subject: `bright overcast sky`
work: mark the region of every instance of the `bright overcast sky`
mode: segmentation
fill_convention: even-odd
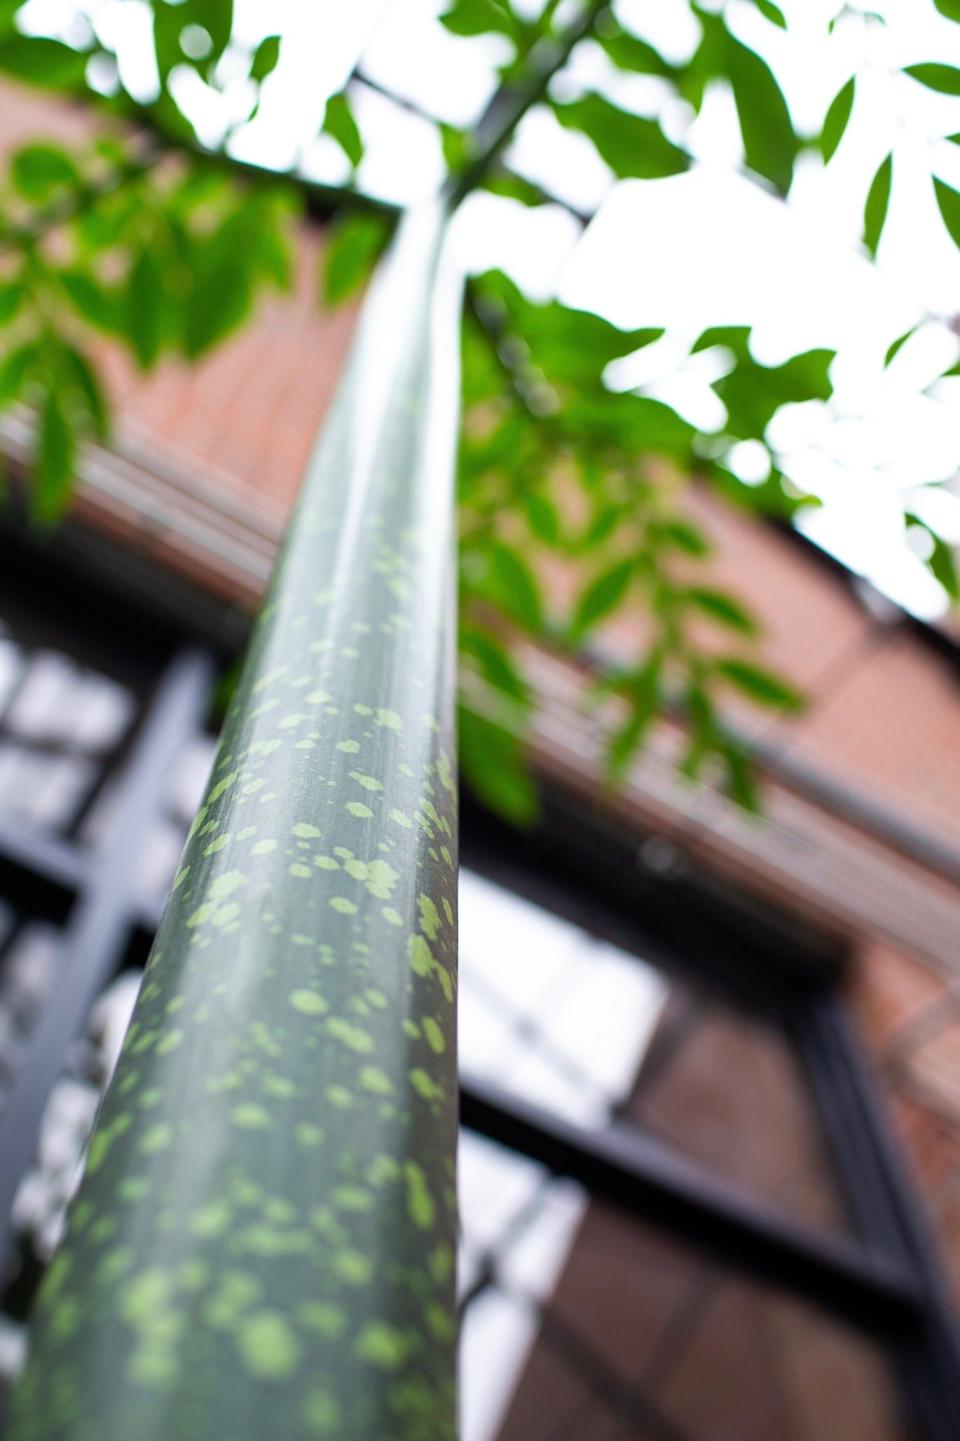
[[[960,28],[938,16],[931,0],[874,0],[888,26],[851,14],[826,36],[836,0],[785,0],[788,34],[767,23],[746,0],[732,0],[730,24],[775,67],[800,133],[815,133],[829,102],[855,68],[859,71],[853,119],[828,169],[812,154],[801,158],[789,202],[783,203],[741,175],[739,134],[730,95],[712,89],[697,121],[661,80],[620,75],[593,43],[582,46],[561,82],[569,94],[590,85],[640,113],[657,115],[670,137],[683,140],[698,162],[689,173],[662,181],[617,183],[585,138],[562,129],[545,109],[528,116],[509,155],[512,165],[596,218],[584,235],[566,210],[550,206],[531,211],[496,196],[474,196],[457,223],[457,242],[470,269],[501,265],[537,296],[554,293],[627,326],[666,325],[669,334],[608,377],[618,387],[642,384],[708,430],[723,422],[723,409],[706,382],[718,374],[716,351],[688,358],[689,345],[705,325],[752,323],[754,354],[770,363],[812,346],[836,348],[834,402],[793,407],[777,416],[770,435],[785,473],[825,502],[802,522],[809,535],[910,609],[929,618],[943,612],[944,594],[904,543],[902,509],[914,509],[952,541],[960,541],[960,491],[926,490],[931,482],[954,482],[960,457],[955,414],[960,378],[933,383],[960,351],[947,325],[930,318],[884,371],[883,357],[891,341],[925,317],[950,317],[960,311],[960,256],[943,230],[928,177],[931,170],[960,189],[960,148],[940,138],[960,129],[960,100],[935,94],[895,71],[920,59],[960,64]],[[342,87],[360,51],[369,76],[452,124],[470,124],[496,85],[495,66],[510,50],[497,36],[468,41],[451,35],[435,20],[444,0],[350,0],[348,4],[237,0],[237,35],[250,43],[275,30],[285,37],[278,68],[266,83],[259,115],[228,142],[236,156],[334,181],[347,179],[345,160],[330,137],[317,137],[327,96]],[[436,130],[369,90],[361,90],[356,109],[368,148],[357,179],[362,188],[403,203],[431,194],[443,172]],[[119,55],[126,85],[146,98],[155,85],[147,8],[137,0],[88,0],[82,7]],[[620,19],[678,62],[692,54],[699,30],[683,0],[618,0]],[[185,70],[180,97],[207,143],[218,144],[249,101],[239,56],[236,81],[221,96]],[[877,267],[859,249],[862,209],[871,176],[890,148],[895,153],[893,194]],[[77,8],[73,0],[31,0],[28,28],[62,30]],[[756,448],[747,444],[733,457],[744,479],[758,478]]]

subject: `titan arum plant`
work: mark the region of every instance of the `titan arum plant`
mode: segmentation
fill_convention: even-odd
[[[509,167],[508,141],[535,105],[592,143],[616,178],[666,179],[692,163],[682,142],[601,92],[551,85],[580,43],[597,45],[619,74],[652,77],[696,114],[710,85],[733,92],[748,173],[782,197],[805,148],[830,163],[854,109],[855,76],[843,84],[815,136],[798,136],[772,70],[715,11],[691,5],[701,38],[688,62],[668,61],[603,3],[516,7],[498,0],[452,0],[443,21],[456,36],[496,35],[507,50],[499,90],[474,133],[434,121],[450,173],[439,199],[402,217],[364,305],[350,361],[311,463],[149,964],[118,1067],[89,1144],[85,1175],[36,1309],[30,1361],[16,1397],[12,1441],[257,1441],[306,1437],[447,1441],[455,1435],[456,862],[455,607],[459,589],[461,667],[522,721],[532,696],[511,641],[520,634],[580,660],[597,627],[627,604],[644,605],[648,628],[635,658],[588,655],[598,691],[618,704],[609,740],[611,774],[619,775],[664,710],[684,718],[686,775],[712,767],[744,805],[755,802],[745,751],[720,717],[723,694],[786,710],[800,698],[750,653],[758,623],[736,597],[696,581],[709,542],[683,510],[684,478],[695,475],[732,500],[788,518],[805,498],[785,484],[767,426],[783,403],[829,400],[831,351],[810,351],[773,366],[755,359],[746,326],[705,329],[690,350],[720,349],[728,365],[713,387],[727,414],[722,430],[704,434],[660,399],[609,389],[606,367],[663,336],[659,326],[629,332],[556,301],[535,304],[499,273],[461,285],[446,244],[449,217],[479,187],[534,206],[551,198]],[[36,418],[35,512],[50,521],[69,499],[79,444],[108,435],[109,413],[89,339],[107,335],[147,371],[170,354],[192,362],[246,321],[261,290],[290,283],[292,226],[306,195],[338,215],[325,269],[328,298],[348,296],[368,274],[397,217],[360,190],[278,183],[199,146],[179,98],[185,69],[216,94],[223,64],[245,64],[255,105],[283,50],[275,34],[245,52],[234,38],[231,0],[154,0],[155,99],[133,96],[101,31],[74,27],[69,40],[24,32],[16,0],[0,0],[0,73],[82,97],[123,122],[77,154],[43,141],[21,147],[11,159],[0,238],[0,407],[22,402]],[[514,727],[468,701],[460,716],[461,765],[490,802],[522,816],[534,803]],[[360,72],[328,104],[323,127],[356,171],[365,145],[351,108]],[[862,242],[875,256],[891,199],[892,154],[869,182]],[[543,600],[536,562],[545,557],[578,577],[570,613],[560,616]],[[924,534],[929,568],[952,595],[958,590],[949,549],[921,515],[906,522]],[[768,481],[746,487],[730,462],[731,447],[748,439],[769,458]],[[908,66],[906,83],[960,95],[960,72],[940,62]],[[933,190],[947,232],[960,245],[960,195],[938,178]],[[763,25],[787,28],[772,0],[755,0]],[[942,17],[960,20],[957,0],[935,0]],[[455,477],[461,565],[454,567]],[[889,365],[912,331],[889,346]]]
[[[459,284],[443,263],[444,205],[410,214],[367,302],[346,375],[309,472],[150,961],[118,1067],[89,1146],[85,1178],[39,1305],[32,1360],[20,1392],[14,1436],[83,1438],[284,1436],[441,1437],[454,1435],[456,1042],[456,791],[454,733],[453,467],[456,448]]]

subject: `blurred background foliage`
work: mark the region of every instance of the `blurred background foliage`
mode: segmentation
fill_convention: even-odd
[[[722,425],[705,433],[662,399],[609,386],[609,366],[660,339],[662,327],[627,330],[556,300],[534,302],[498,270],[471,279],[463,325],[464,417],[460,475],[463,673],[479,678],[495,703],[463,710],[461,735],[463,769],[487,800],[521,818],[536,802],[521,762],[523,721],[533,700],[522,660],[522,638],[589,661],[596,693],[621,698],[607,748],[611,775],[619,777],[665,709],[685,717],[684,773],[695,778],[707,765],[743,806],[758,804],[747,755],[722,718],[730,694],[773,711],[796,711],[804,698],[756,659],[761,622],[738,598],[703,579],[711,543],[686,512],[690,485],[707,485],[731,502],[785,521],[816,500],[783,477],[768,428],[782,406],[830,399],[832,349],[813,349],[771,366],[755,358],[749,326],[705,327],[689,353],[715,350],[723,362],[713,388],[726,413]],[[36,418],[32,505],[37,520],[53,523],[68,506],[82,445],[110,440],[110,406],[97,361],[100,336],[125,349],[144,372],[170,357],[196,362],[247,322],[263,294],[292,284],[297,226],[308,207],[333,218],[317,291],[323,304],[347,302],[366,282],[395,225],[396,207],[363,190],[356,177],[368,143],[357,118],[354,91],[362,72],[327,101],[321,132],[341,150],[351,178],[342,187],[318,183],[293,170],[280,174],[230,158],[230,134],[254,117],[286,39],[266,32],[252,45],[238,39],[232,0],[155,0],[148,8],[157,77],[151,94],[134,93],[93,5],[44,30],[42,4],[0,0],[0,74],[82,100],[100,117],[98,138],[81,150],[41,137],[14,153],[3,178],[0,243],[0,407],[23,406]],[[578,43],[588,38],[623,75],[655,78],[683,103],[692,123],[712,85],[727,87],[735,105],[745,172],[771,195],[788,196],[800,156],[813,153],[829,166],[857,107],[857,73],[846,79],[813,131],[797,132],[775,71],[730,25],[744,7],[688,5],[700,37],[689,59],[677,64],[628,27],[617,4],[452,0],[439,18],[456,37],[504,46],[497,93],[476,125],[460,129],[403,100],[436,127],[453,196],[481,187],[533,207],[554,199],[509,163],[509,142],[518,117],[535,104],[590,143],[617,179],[654,180],[680,174],[692,164],[681,129],[616,104],[607,92],[564,84],[564,66]],[[212,92],[242,77],[247,101],[217,148],[202,144],[191,117],[185,74]],[[891,201],[894,159],[884,157],[863,196],[863,250],[875,257]],[[628,606],[646,617],[633,661],[611,660],[596,639],[601,628]],[[910,513],[905,524],[925,533],[926,565],[951,598],[959,593],[951,548],[926,519]],[[942,96],[960,96],[960,70],[934,59],[905,67],[910,81]],[[733,447],[746,440],[765,453],[767,479],[746,485],[728,461]],[[960,193],[932,174],[937,210],[950,239],[960,246]],[[789,35],[787,18],[771,0],[754,0],[762,24]],[[838,6],[823,39],[845,15],[882,25],[881,17]],[[958,0],[934,0],[942,17],[960,23]],[[891,364],[909,331],[886,354]]]

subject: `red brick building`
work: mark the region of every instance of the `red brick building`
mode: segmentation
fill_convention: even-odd
[[[695,491],[689,504],[715,541],[714,577],[744,598],[765,621],[764,657],[810,697],[805,713],[788,721],[732,717],[755,740],[765,778],[766,810],[761,820],[746,816],[714,790],[680,782],[671,766],[679,733],[665,721],[616,796],[599,780],[600,722],[581,706],[582,675],[543,653],[528,656],[540,696],[530,744],[537,772],[583,818],[584,857],[610,831],[645,880],[642,904],[670,908],[686,886],[763,919],[765,933],[836,967],[836,986],[882,1092],[881,1102],[934,1236],[933,1253],[960,1299],[960,755],[960,649],[950,636],[873,602],[852,578],[806,543]],[[566,1211],[566,1243],[554,1251],[548,1306],[527,1329],[513,1391],[499,1401],[500,1431],[477,1423],[473,1435],[613,1441],[614,1436],[890,1438],[906,1435],[881,1352],[840,1325],[813,1319],[804,1306],[718,1263],[708,1265],[687,1245],[593,1203]],[[318,309],[314,276],[322,234],[306,230],[294,294],[265,302],[245,332],[195,369],[169,362],[145,379],[112,352],[105,356],[117,418],[114,444],[85,454],[77,510],[53,548],[96,568],[111,567],[133,596],[160,591],[171,609],[193,614],[200,628],[240,638],[264,588],[297,484],[349,343],[353,314]],[[823,1137],[803,1065],[748,1014],[702,1002],[697,989],[669,982],[619,1114],[632,1125],[793,1222],[841,1239],[858,1230]],[[37,134],[82,134],[83,117],[68,108],[3,88],[1,129],[5,149]],[[16,413],[0,417],[0,444],[14,463],[26,453],[30,421]],[[491,1309],[520,1282],[509,1268],[479,1303]],[[619,621],[608,644],[629,646],[640,617]]]

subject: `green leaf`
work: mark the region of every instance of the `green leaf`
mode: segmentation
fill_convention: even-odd
[[[875,257],[886,218],[891,189],[893,157],[891,152],[878,168],[871,183],[865,204],[863,241],[870,254]]]
[[[166,299],[162,274],[153,250],[148,247],[139,253],[131,266],[127,279],[125,305],[127,335],[140,368],[147,371],[156,363],[162,348],[165,329],[165,317]]]
[[[92,326],[107,333],[115,333],[124,329],[125,311],[117,291],[80,268],[57,272],[57,281],[77,313]]]
[[[459,764],[463,775],[478,800],[516,825],[528,825],[536,819],[539,809],[537,788],[529,770],[521,743],[516,737],[488,719],[460,706],[458,714]]]
[[[170,73],[176,66],[191,65],[206,79],[229,44],[233,26],[233,0],[153,0],[153,27],[155,51],[161,79],[165,87]],[[207,42],[201,53],[196,55],[184,48],[185,40],[194,38],[188,33],[195,30],[205,33]]]
[[[943,587],[949,597],[954,601],[960,600],[960,578],[958,574],[956,551],[944,539],[935,533],[930,532],[933,543],[933,549],[926,563],[932,575]]]
[[[924,521],[913,513],[907,512],[903,518],[909,527],[916,527],[923,531],[931,543],[931,552],[924,562],[934,577],[943,587],[950,599],[954,601],[960,599],[960,576],[958,576],[957,559],[955,549]]]
[[[786,30],[787,22],[783,12],[770,0],[754,0],[755,6],[766,19],[780,28]]]
[[[726,592],[704,587],[694,586],[685,589],[682,593],[687,602],[712,620],[726,627],[747,635],[757,635],[759,628],[756,619],[735,597]]]
[[[763,439],[768,425],[779,408],[786,404],[829,399],[832,393],[830,370],[836,352],[825,349],[812,350],[793,357],[779,366],[763,366],[751,357],[745,337],[739,348],[737,365],[726,375],[714,382],[713,389],[727,409],[726,433],[739,439]]]
[[[539,206],[549,202],[540,188],[524,178],[502,168],[490,174],[484,183],[484,188],[495,194],[514,200],[528,207]],[[449,132],[452,127],[444,127],[442,133]],[[447,147],[444,143],[444,155],[447,160]]]
[[[461,625],[459,637],[459,648],[462,653],[474,659],[482,676],[493,689],[507,696],[525,708],[529,705],[531,697],[529,687],[501,641],[487,632],[471,626]]]
[[[18,315],[28,294],[28,288],[24,281],[19,278],[15,278],[0,286],[0,327],[6,326]]]
[[[652,545],[672,548],[696,558],[703,558],[710,554],[711,548],[709,541],[700,529],[688,521],[680,518],[666,519],[652,522],[648,532]]]
[[[634,756],[643,744],[659,711],[660,693],[660,682],[663,666],[663,655],[655,649],[642,669],[627,678],[625,693],[630,705],[630,713],[625,723],[610,739],[606,759],[607,773],[612,780],[621,780]]]
[[[941,63],[928,62],[905,67],[904,73],[930,89],[939,93],[956,96],[960,94],[960,69]]]
[[[839,145],[844,133],[852,111],[855,95],[855,77],[851,76],[835,97],[828,109],[820,136],[820,146],[824,161],[829,162]]]
[[[754,815],[759,815],[761,811],[761,800],[754,770],[749,758],[736,744],[725,744],[720,750],[726,769],[726,789],[731,799],[745,810]]]
[[[39,88],[60,91],[78,90],[83,84],[88,56],[56,40],[13,33],[0,41],[0,71]]]
[[[671,80],[677,73],[676,68],[668,62],[649,44],[624,30],[614,22],[608,31],[598,31],[595,37],[613,63],[619,68],[628,72],[654,75]]]
[[[629,453],[655,452],[689,459],[691,441],[695,433],[694,428],[665,403],[645,396],[607,393],[596,397],[589,395],[572,399],[565,408],[564,417],[571,430],[582,442],[599,446],[610,445]]]
[[[534,536],[548,546],[554,547],[558,545],[561,535],[561,527],[558,509],[546,496],[536,492],[524,492],[523,504],[528,524]]]
[[[325,303],[329,306],[337,305],[354,295],[368,280],[390,236],[390,222],[384,215],[353,211],[334,221],[329,233],[330,237],[323,260],[323,291]]]
[[[502,608],[505,614],[531,632],[542,631],[544,622],[542,602],[539,585],[533,571],[516,549],[502,542],[496,542],[490,547],[488,556],[489,572],[487,591],[490,599]]]
[[[99,379],[89,359],[72,345],[64,344],[62,352],[62,366],[65,378],[74,387],[93,433],[102,441],[108,440],[110,427],[107,401]]]
[[[333,138],[339,146],[354,169],[359,165],[364,153],[364,145],[348,99],[345,93],[339,93],[330,97],[327,102],[322,131]]]
[[[892,362],[903,346],[916,332],[918,326],[914,325],[893,341],[886,351],[883,364],[886,369]]]
[[[211,349],[239,326],[250,315],[253,299],[248,257],[238,255],[231,257],[219,257],[215,263],[208,262],[199,266],[184,318],[184,352],[188,358],[195,359]]]
[[[274,34],[266,37],[259,43],[252,57],[250,75],[253,80],[261,82],[275,69],[279,59],[281,39],[279,35]]]
[[[622,110],[601,96],[591,93],[575,101],[554,104],[555,115],[564,127],[581,131],[592,141],[601,156],[619,178],[648,179],[670,177],[689,169],[689,155],[665,137],[657,122]]]
[[[795,160],[800,148],[785,101],[773,73],[758,55],[728,34],[725,48],[727,68],[739,120],[747,167],[771,182],[781,195],[786,195],[790,188]]]
[[[0,409],[21,398],[27,383],[37,370],[39,355],[37,343],[32,340],[17,347],[6,354],[0,362]]]
[[[448,171],[458,174],[465,170],[473,154],[473,137],[472,132],[441,122],[438,127],[440,136],[443,158]],[[520,182],[518,193],[523,193],[524,182]],[[501,180],[508,179],[501,170]],[[493,189],[493,185],[488,183],[488,188]],[[507,193],[502,188],[498,193]],[[527,187],[535,191],[535,187]]]
[[[75,447],[73,431],[61,405],[61,399],[57,388],[53,385],[47,389],[40,411],[34,477],[33,509],[43,522],[53,522],[61,516],[69,500],[74,471]]]
[[[81,179],[78,169],[69,154],[60,147],[47,143],[38,142],[21,147],[13,155],[11,163],[11,178],[15,187],[22,196],[31,201],[45,201],[62,188],[78,186]]]
[[[960,23],[960,0],[934,0],[935,7],[940,13],[948,19],[955,22]]]
[[[578,598],[570,624],[571,638],[577,639],[617,609],[625,600],[632,580],[636,573],[636,559],[632,556],[618,561],[589,582]]]
[[[732,657],[719,659],[713,663],[715,672],[755,703],[769,708],[797,712],[804,708],[805,701],[797,690],[777,675],[763,667]]]
[[[509,317],[509,328],[551,384],[571,384],[579,395],[590,389],[607,399],[610,395],[601,385],[603,372],[608,364],[656,341],[665,333],[661,326],[625,331],[595,313],[566,306],[556,300],[539,304],[529,300],[503,272],[491,271],[476,280],[477,293],[501,306]]]
[[[442,24],[456,36],[470,37],[497,31],[514,39],[517,32],[517,25],[507,6],[496,0],[456,0],[439,18]]]
[[[960,194],[950,186],[934,176],[933,180],[937,203],[942,219],[955,245],[960,247]]]

